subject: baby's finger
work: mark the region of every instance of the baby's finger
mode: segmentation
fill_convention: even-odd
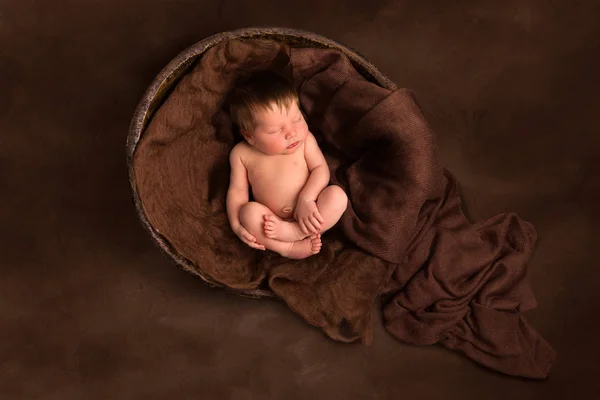
[[[306,225],[309,229],[311,233],[318,233],[318,230],[316,226],[315,226],[309,216],[307,219]]]
[[[251,242],[255,242],[256,240],[256,238],[248,232],[246,231],[245,230],[242,234],[245,239]]]
[[[324,218],[323,218],[318,210],[316,210],[314,214],[315,218],[322,224],[325,222]]]
[[[256,242],[254,242],[246,241],[245,243],[252,248],[260,250],[264,250],[265,248],[264,246]]]
[[[311,216],[310,219],[310,221],[317,231],[317,232],[321,230],[322,228],[321,224],[317,220],[314,216]]]
[[[302,231],[305,235],[308,235],[309,232],[303,220],[299,220],[298,223]]]

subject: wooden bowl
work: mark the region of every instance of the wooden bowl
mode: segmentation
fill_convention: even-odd
[[[310,47],[335,49],[343,53],[350,59],[354,66],[366,79],[383,87],[392,90],[396,88],[395,84],[380,72],[375,67],[356,51],[346,46],[327,38],[314,33],[292,29],[276,27],[261,27],[257,28],[247,28],[219,33],[204,39],[188,48],[175,57],[157,76],[145,92],[134,113],[130,126],[126,144],[127,150],[127,165],[134,204],[138,216],[142,224],[153,240],[165,254],[184,270],[198,276],[211,287],[219,287],[236,294],[244,296],[257,298],[274,296],[273,292],[267,289],[244,290],[229,288],[201,273],[201,266],[193,266],[191,262],[178,253],[152,226],[145,215],[137,189],[133,161],[135,152],[139,141],[154,113],[162,103],[171,90],[197,60],[209,49],[213,46],[224,41],[243,38],[270,39],[286,43],[292,47]]]

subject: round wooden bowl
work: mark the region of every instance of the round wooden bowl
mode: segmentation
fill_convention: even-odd
[[[182,269],[199,277],[210,286],[219,287],[236,294],[244,296],[257,298],[274,296],[273,291],[266,289],[244,290],[229,288],[201,273],[201,266],[195,266],[188,260],[176,251],[152,226],[145,215],[137,189],[133,161],[135,152],[139,141],[154,113],[160,106],[173,87],[188,71],[193,64],[209,49],[220,42],[242,38],[271,39],[285,43],[292,47],[310,47],[335,49],[343,53],[350,59],[354,66],[366,79],[383,87],[392,90],[396,88],[395,84],[380,72],[375,67],[356,51],[335,41],[314,33],[293,29],[274,27],[258,27],[222,32],[204,39],[186,49],[178,55],[159,73],[145,92],[134,113],[130,126],[126,144],[127,150],[127,165],[134,204],[138,216],[143,226],[160,249]]]

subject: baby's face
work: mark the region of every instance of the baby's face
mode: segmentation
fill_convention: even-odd
[[[274,155],[291,154],[297,150],[307,137],[308,131],[308,127],[296,102],[288,108],[279,109],[275,104],[270,109],[258,112],[254,115],[255,125],[254,131],[247,135],[245,135],[248,142],[253,146],[265,154]]]

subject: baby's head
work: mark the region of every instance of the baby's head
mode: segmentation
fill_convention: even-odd
[[[273,155],[291,153],[301,146],[308,133],[308,128],[299,107],[299,101],[297,93],[291,84],[282,77],[272,72],[266,71],[254,74],[237,85],[233,90],[229,99],[230,114],[233,121],[239,128],[247,142],[264,153]]]

